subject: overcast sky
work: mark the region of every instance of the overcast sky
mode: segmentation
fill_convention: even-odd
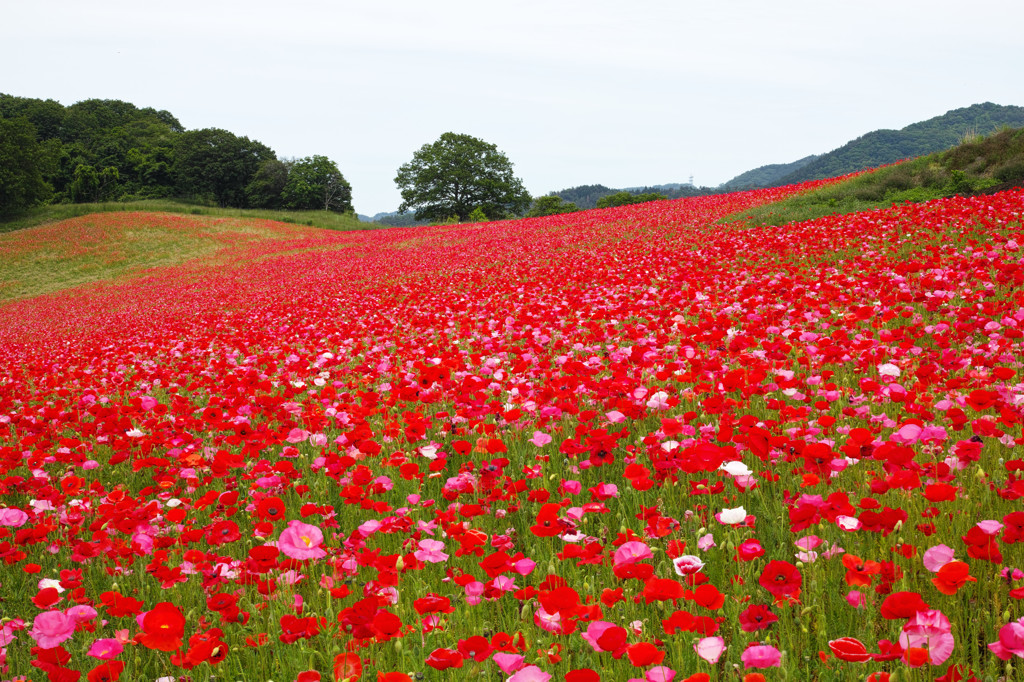
[[[117,99],[172,112],[187,129],[218,127],[259,140],[285,158],[323,154],[334,160],[353,187],[354,208],[364,214],[395,210],[401,201],[393,177],[414,151],[448,131],[478,136],[503,150],[533,195],[584,184],[624,187],[689,181],[712,187],[758,165],[787,162],[831,150],[873,129],[897,128],[979,102],[1024,105],[1024,2],[1008,0],[969,4],[944,0],[782,0],[566,1],[408,0],[351,2],[342,0],[216,1],[0,0],[0,92],[72,103],[89,98]]]

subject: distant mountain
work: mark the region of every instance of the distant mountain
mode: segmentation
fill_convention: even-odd
[[[780,180],[790,174],[794,173],[819,158],[819,155],[811,155],[797,161],[786,164],[769,164],[743,173],[719,186],[720,191],[736,191],[751,188],[768,187],[780,184]]]
[[[549,193],[549,196],[557,196],[568,202],[574,203],[582,210],[596,208],[598,200],[604,197],[624,191],[634,194],[643,194],[655,192],[664,195],[670,199],[674,199],[714,193],[715,189],[704,187],[697,188],[687,183],[672,183],[660,185],[619,189],[610,188],[603,185],[587,185],[575,187]]]
[[[1024,127],[1024,107],[998,105],[986,102],[950,111],[943,115],[907,126],[898,131],[885,129],[870,132],[818,158],[799,169],[779,179],[776,184],[781,185],[837,176],[947,149],[970,137],[988,135],[1004,127],[1015,128]]]
[[[359,219],[364,222],[369,222],[392,227],[405,227],[428,224],[424,221],[416,221],[414,212],[409,212],[402,214],[396,211],[391,212],[380,212],[372,216],[358,215]]]

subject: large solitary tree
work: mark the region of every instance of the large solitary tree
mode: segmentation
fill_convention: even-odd
[[[395,181],[401,191],[403,201],[399,208],[401,214],[413,209],[417,220],[441,221],[455,216],[463,222],[478,208],[491,220],[522,214],[530,204],[530,197],[521,180],[513,175],[511,162],[496,146],[469,135],[447,132],[434,143],[425,145],[414,153],[413,159],[399,168]]]
[[[338,169],[336,164],[327,157],[318,155],[294,161],[289,171],[286,183],[281,191],[285,207],[297,209],[317,209],[341,212],[349,212],[353,210],[351,200],[351,187]]]

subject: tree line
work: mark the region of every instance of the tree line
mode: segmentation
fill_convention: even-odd
[[[67,106],[55,101],[0,94],[0,215],[14,213],[33,206],[50,203],[82,203],[169,198],[236,208],[324,210],[352,213],[352,189],[334,162],[325,156],[316,155],[300,159],[280,159],[268,145],[217,127],[187,131],[170,111],[142,108],[121,100],[89,99]],[[403,196],[399,213],[414,212],[416,221],[463,222],[564,213],[592,207],[550,197],[532,198],[512,171],[512,163],[496,146],[472,136],[448,132],[415,152],[412,160],[399,168],[395,181]],[[663,194],[639,190],[602,197],[599,207],[664,199]]]
[[[279,159],[273,150],[261,142],[217,128],[186,130],[172,113],[117,100],[89,99],[67,106],[55,101],[0,94],[0,213],[9,213],[40,204],[177,198],[229,207],[311,209],[352,212],[351,187],[331,159],[319,155],[298,159]]]

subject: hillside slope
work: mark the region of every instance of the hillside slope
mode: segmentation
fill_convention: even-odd
[[[794,162],[782,164],[770,164],[747,171],[720,185],[718,189],[731,191],[755,187],[762,187],[773,186],[779,183],[781,179],[800,170],[820,157],[816,155],[810,155]]]
[[[999,105],[987,102],[949,111],[944,115],[906,126],[899,130],[881,129],[866,134],[814,160],[777,180],[777,185],[782,185],[842,175],[948,149],[963,140],[976,135],[987,135],[1004,127],[1017,128],[1024,127],[1024,107]]]

